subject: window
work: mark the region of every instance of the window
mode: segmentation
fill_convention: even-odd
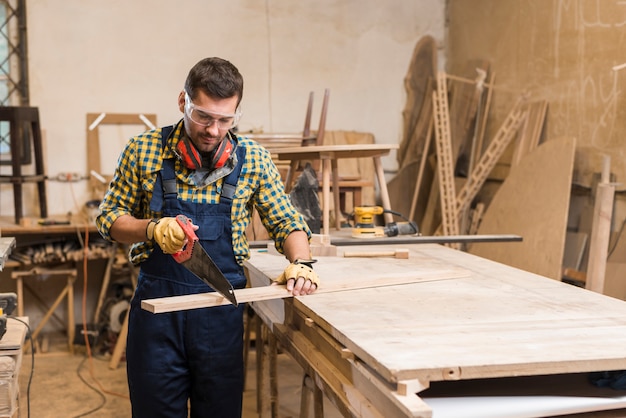
[[[29,101],[28,80],[26,23],[26,0],[0,0],[0,106],[28,106]],[[0,122],[0,165],[10,165],[10,151],[9,122]],[[30,148],[22,151],[22,164],[28,164],[30,160]],[[30,144],[27,140],[24,144]]]

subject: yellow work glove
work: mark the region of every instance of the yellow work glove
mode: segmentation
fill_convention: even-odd
[[[307,260],[297,259],[286,267],[279,277],[275,279],[275,283],[280,284],[286,284],[289,279],[293,279],[297,281],[298,278],[302,277],[306,280],[309,280],[318,287],[320,282],[318,275],[313,271],[312,264],[318,260]]]
[[[154,241],[158,244],[165,254],[172,254],[182,249],[186,235],[182,228],[174,217],[163,217],[165,218],[156,219],[149,222],[146,231],[147,238]]]

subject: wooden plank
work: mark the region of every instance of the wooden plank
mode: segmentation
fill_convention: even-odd
[[[320,264],[325,262],[326,266],[316,265],[316,270],[321,277],[333,277],[333,280],[324,281],[315,294],[320,294],[343,291],[376,287],[398,285],[434,280],[441,280],[467,277],[469,273],[465,270],[460,268],[432,267],[420,270],[408,263],[402,268],[390,268],[388,260],[370,260],[366,263],[346,259],[330,257],[320,257]],[[143,300],[141,304],[142,309],[155,313],[160,313],[225,305],[231,303],[216,292]],[[235,295],[239,303],[243,303],[292,297],[291,293],[287,291],[285,285],[273,285],[240,289],[235,290]],[[278,277],[284,267],[285,262],[283,256],[273,256],[275,265],[279,266],[274,277]],[[346,275],[336,279],[333,273],[339,263],[334,260],[347,260],[342,263]],[[379,275],[369,275],[367,270],[381,271]]]
[[[596,188],[592,233],[590,238],[586,288],[599,293],[603,293],[604,289],[604,282],[610,235],[615,191],[615,185],[610,182],[610,156],[605,156],[603,161],[601,181]]]
[[[471,142],[473,138],[473,133],[472,128],[475,124],[478,109],[479,99],[482,93],[482,89],[477,88],[480,82],[484,87],[484,75],[488,74],[490,65],[489,61],[478,59],[472,59],[465,63],[462,73],[462,77],[450,77],[450,89],[451,94],[449,111],[450,115],[450,132],[452,155],[453,161],[458,172],[469,174],[468,171],[468,165],[470,158]],[[470,79],[473,82],[461,81],[462,78]]]
[[[548,100],[539,100],[530,102],[524,104],[523,108],[527,113],[523,126],[518,136],[517,142],[511,162],[512,166],[519,164],[522,158],[534,150],[539,145],[544,128],[548,105]]]

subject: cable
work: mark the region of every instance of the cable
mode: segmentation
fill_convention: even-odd
[[[100,396],[101,402],[98,406],[88,411],[75,416],[72,418],[78,418],[86,416],[98,411],[103,408],[106,403],[106,396],[99,390],[84,379],[80,372],[81,369],[88,357],[85,357],[81,362],[78,367],[76,372],[78,377],[84,384],[95,392]]]
[[[26,394],[27,404],[27,417],[30,418],[30,392],[31,384],[34,372],[35,363],[34,348],[34,344],[31,331],[29,324],[22,320],[16,317],[12,316],[8,316],[8,318],[12,319],[21,323],[25,325],[27,329],[27,335],[30,341],[31,347],[31,368],[28,381]]]
[[[383,209],[383,213],[389,213],[393,215],[397,216],[408,222],[412,222],[402,214],[398,212],[394,211],[390,209]]]
[[[77,370],[77,374],[82,381],[91,389],[100,395],[102,403],[93,409],[74,417],[75,418],[83,417],[99,410],[106,404],[106,398],[105,394],[109,394],[115,396],[128,399],[128,395],[123,394],[111,391],[105,390],[99,380],[95,377],[93,367],[93,359],[87,326],[86,310],[87,302],[88,269],[89,233],[87,221],[85,228],[85,234],[83,252],[83,285],[82,308],[83,333],[87,354],[87,355],[80,364]],[[89,362],[89,372],[91,377],[97,385],[97,388],[87,382],[80,373],[80,370],[87,359]]]

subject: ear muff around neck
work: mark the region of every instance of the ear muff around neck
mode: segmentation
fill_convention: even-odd
[[[211,152],[209,156],[203,157],[193,143],[189,139],[188,137],[183,137],[178,143],[176,147],[181,160],[186,167],[192,170],[195,170],[204,167],[213,170],[223,167],[230,158],[235,147],[232,141],[228,138],[224,138],[217,146],[213,152]]]
[[[212,159],[212,169],[215,169],[223,167],[229,159],[233,151],[234,146],[230,139],[224,138],[216,148],[213,152]]]
[[[202,157],[201,155],[193,143],[187,137],[183,137],[178,143],[176,147],[177,152],[180,157],[183,164],[188,168],[192,170],[195,170],[202,167]]]

